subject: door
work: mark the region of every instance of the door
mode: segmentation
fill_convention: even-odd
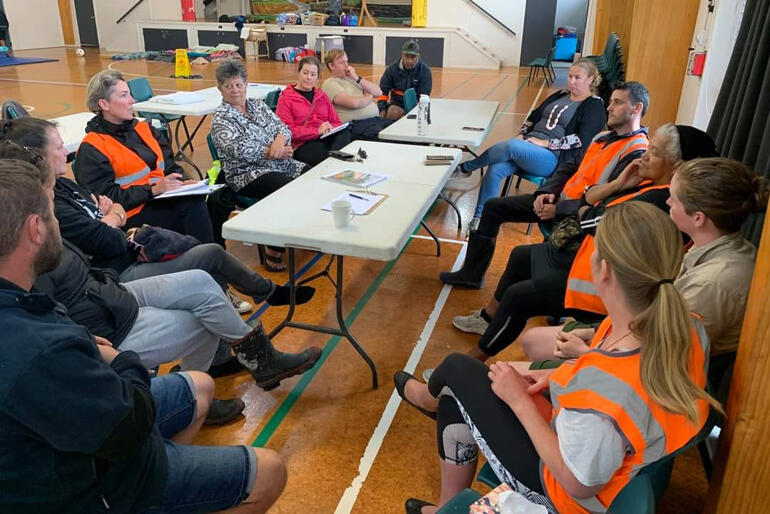
[[[94,12],[93,0],[74,0],[76,15],[81,46],[91,46],[98,47],[99,44]]]
[[[553,45],[554,22],[556,13],[556,0],[527,0],[524,23],[520,59],[520,66],[525,66],[535,58],[546,58]]]

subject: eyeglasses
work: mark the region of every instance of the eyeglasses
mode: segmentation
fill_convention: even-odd
[[[32,156],[31,164],[36,165],[41,161],[46,159],[36,151],[31,148],[27,146],[21,145],[12,140],[8,139],[5,142],[22,150],[26,152]]]

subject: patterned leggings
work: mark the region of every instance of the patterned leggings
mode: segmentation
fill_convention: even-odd
[[[439,456],[446,462],[458,465],[469,464],[475,461],[477,456],[477,446],[481,449],[498,478],[533,503],[543,505],[551,512],[556,512],[545,493],[540,481],[540,459],[526,431],[508,405],[498,398],[491,389],[487,366],[476,360],[461,354],[452,354],[446,358],[431,376],[428,386],[432,395],[439,398],[437,418],[437,435]]]

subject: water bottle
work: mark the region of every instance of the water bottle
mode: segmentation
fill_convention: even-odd
[[[429,114],[430,108],[430,99],[428,95],[422,94],[420,97],[418,105],[417,122],[417,132],[419,136],[425,136],[428,132],[428,126],[430,122]]]

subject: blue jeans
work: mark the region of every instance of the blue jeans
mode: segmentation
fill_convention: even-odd
[[[480,217],[482,213],[484,204],[488,199],[499,196],[502,181],[507,177],[521,171],[531,175],[546,177],[552,175],[558,160],[557,155],[552,151],[538,146],[520,139],[513,139],[492,145],[477,158],[466,162],[463,166],[468,172],[485,166],[489,166],[482,182],[475,210],[474,217]]]
[[[168,468],[163,498],[159,504],[149,506],[144,512],[151,513],[201,513],[230,508],[239,504],[250,494],[257,476],[257,458],[253,450],[244,446],[203,446],[179,445],[167,440],[165,444]],[[195,401],[191,379],[182,373],[173,373],[152,380],[151,388],[156,404],[156,421],[163,436],[170,437],[190,424],[195,416]]]

